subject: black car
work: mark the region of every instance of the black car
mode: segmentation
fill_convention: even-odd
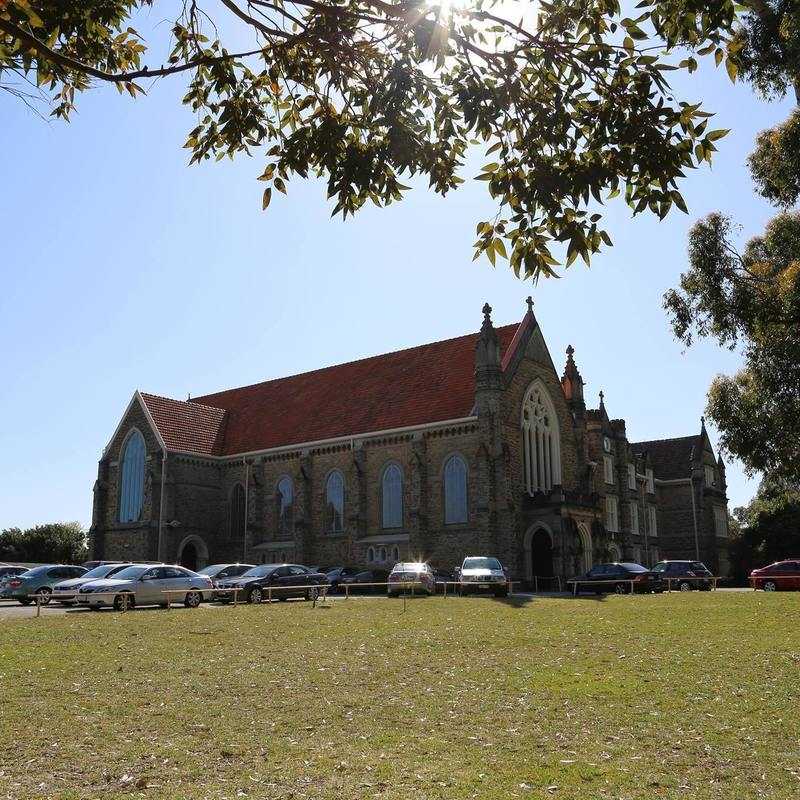
[[[362,567],[338,567],[326,573],[331,585],[330,591],[336,591],[343,592],[345,586],[349,586],[348,593],[384,593],[385,587],[381,586],[361,586],[365,584],[386,583],[389,575],[387,570]]]
[[[338,566],[319,570],[327,576],[331,587],[330,591],[335,593],[339,588],[340,584],[349,583],[353,583],[355,577],[367,572],[366,568],[355,566]]]
[[[217,586],[219,582],[226,579],[239,577],[249,570],[254,568],[254,564],[226,563],[221,563],[207,566],[199,570],[197,570],[198,574],[206,575],[212,579],[212,583]]]
[[[631,562],[614,562],[596,565],[582,576],[575,579],[575,589],[576,593],[584,591],[599,594],[607,592],[613,592],[619,594],[626,594],[631,593],[632,587],[634,592],[663,592],[663,584],[660,574],[650,570],[639,564]]]
[[[250,603],[259,603],[271,597],[284,601],[290,597],[302,597],[315,600],[319,593],[319,586],[329,584],[327,576],[321,573],[312,571],[306,567],[294,564],[267,564],[253,567],[240,576],[219,581],[216,587],[220,589],[233,588],[241,588],[238,597]],[[227,602],[232,600],[232,594],[220,598]]]
[[[653,572],[658,573],[667,585],[665,588],[676,588],[682,591],[689,591],[695,589],[707,591],[712,588],[713,580],[713,575],[702,562],[689,560],[664,560],[657,563],[653,568]]]

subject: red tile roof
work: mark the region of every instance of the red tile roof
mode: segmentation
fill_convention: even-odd
[[[150,394],[140,393],[168,449],[207,455],[219,455],[223,452],[225,427],[227,412],[219,408],[210,407],[193,402],[183,402]]]
[[[456,338],[204,396],[185,402],[142,394],[169,449],[212,455],[232,455],[277,447],[461,418],[472,415],[474,400],[474,358],[478,333]],[[497,329],[502,354],[508,350],[519,324],[511,324]]]

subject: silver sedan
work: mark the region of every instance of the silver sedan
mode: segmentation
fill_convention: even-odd
[[[166,607],[168,603],[168,596],[172,599],[183,596],[183,604],[190,608],[196,608],[202,601],[210,599],[213,586],[210,578],[179,566],[161,565],[132,565],[120,571],[112,577],[89,582],[79,589],[76,599],[79,605],[87,606],[91,609],[96,609],[106,606],[111,606],[118,610],[144,605],[160,605]],[[176,593],[170,596],[163,592],[168,591]]]

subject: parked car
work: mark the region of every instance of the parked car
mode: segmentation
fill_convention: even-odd
[[[776,562],[763,568],[753,570],[750,574],[751,582],[755,589],[761,589],[765,591],[800,590],[800,559],[789,559]]]
[[[78,577],[62,581],[54,585],[51,596],[52,600],[57,601],[64,605],[72,605],[81,586],[94,580],[110,577],[130,565],[130,562],[108,562],[96,566]]]
[[[218,588],[240,588],[239,599],[243,599],[250,603],[259,603],[271,596],[283,602],[290,597],[303,597],[308,600],[316,599],[319,594],[319,586],[329,584],[326,574],[312,571],[306,567],[294,564],[268,564],[254,567],[238,577],[219,581]],[[229,601],[233,599],[229,594],[223,601]]]
[[[654,565],[652,571],[659,574],[664,582],[681,591],[690,591],[694,589],[709,591],[713,586],[712,574],[702,562],[687,560],[663,560]],[[707,580],[697,580],[700,578],[707,578]]]
[[[197,571],[200,575],[206,575],[211,579],[214,586],[218,585],[219,581],[240,576],[252,568],[256,565],[235,563],[236,564],[216,564],[207,566]]]
[[[145,605],[159,605],[166,607],[168,603],[164,590],[174,590],[184,592],[183,601],[186,607],[195,608],[204,600],[210,600],[213,586],[210,578],[177,565],[139,565],[128,565],[113,576],[89,582],[80,587],[76,599],[77,603],[94,610],[107,606],[112,606],[117,610]]]
[[[87,571],[84,567],[71,565],[51,565],[37,566],[12,577],[4,586],[2,592],[2,597],[18,600],[22,605],[28,605],[38,597],[40,603],[47,605],[50,601],[54,585],[63,580],[83,575]]]
[[[497,558],[491,557],[474,556],[465,558],[458,572],[459,592],[463,595],[474,592],[483,591],[490,591],[497,597],[504,597],[509,595],[510,580],[501,563]]]
[[[337,566],[323,570],[330,583],[330,592],[338,591],[339,585],[348,582],[352,583],[354,577],[362,575],[369,571],[365,568],[356,566]],[[365,582],[360,580],[357,582]]]
[[[586,573],[578,578],[577,592],[585,591],[597,593],[613,592],[619,594],[630,594],[632,586],[630,582],[634,581],[633,588],[634,592],[663,592],[663,584],[660,574],[650,570],[639,564],[631,562],[616,562],[596,565]]]
[[[3,563],[0,567],[0,597],[2,597],[3,586],[13,577],[21,574],[29,569],[28,567],[8,565]]]
[[[434,594],[436,589],[433,571],[427,563],[421,562],[398,562],[392,569],[388,576],[388,584],[387,590],[390,597],[410,592],[417,593]]]

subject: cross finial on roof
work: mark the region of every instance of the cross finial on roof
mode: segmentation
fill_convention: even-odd
[[[574,349],[570,343],[566,349],[566,353],[569,361],[570,360],[571,362],[574,353]]]
[[[486,302],[483,307],[482,310],[486,322],[491,322],[490,315],[492,311],[492,307]]]
[[[701,429],[704,429],[705,427],[705,417],[703,416],[701,416]]]
[[[532,297],[528,296],[526,300],[527,307],[528,309],[528,313],[533,313],[533,307],[534,303]]]
[[[603,407],[604,403],[604,392],[601,390],[600,389],[599,396],[600,402],[600,406]]]
[[[190,392],[188,393],[187,394],[187,402],[191,401],[191,396]]]

